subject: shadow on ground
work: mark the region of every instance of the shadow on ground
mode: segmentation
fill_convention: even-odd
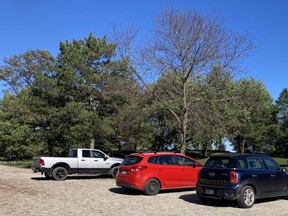
[[[236,202],[224,200],[212,200],[208,202],[203,202],[199,197],[197,194],[190,194],[186,195],[183,195],[178,198],[181,199],[187,202],[196,204],[200,205],[220,207],[235,207],[237,206]]]
[[[66,180],[81,180],[98,179],[113,179],[108,175],[71,175],[73,176],[68,176]],[[52,181],[46,178],[47,177],[40,175],[42,176],[36,177],[31,177],[32,180],[45,181]]]
[[[237,202],[236,201],[222,200],[210,200],[207,202],[203,202],[199,197],[197,194],[191,194],[187,195],[183,195],[178,198],[181,199],[187,202],[196,204],[201,205],[219,207],[236,207],[238,208]],[[258,204],[263,203],[276,201],[282,198],[265,198],[267,199],[262,199],[256,200],[255,204],[257,205]]]
[[[135,190],[127,188],[115,187],[117,188],[110,188],[109,191],[113,193],[121,194],[126,195],[142,195],[147,196],[149,195],[145,195],[144,192],[137,190]],[[195,191],[195,189],[173,189],[171,190],[162,190],[158,193],[160,194],[167,193],[171,193],[185,191]]]
[[[124,195],[129,195],[133,196],[133,195],[135,196],[140,195],[144,195],[141,191],[130,189],[126,189],[119,187],[115,187],[117,188],[110,188],[109,191],[113,193]]]

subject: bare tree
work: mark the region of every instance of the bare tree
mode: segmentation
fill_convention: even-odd
[[[137,65],[130,46],[127,46],[122,56],[130,63],[130,69],[146,88],[154,94],[155,98],[163,108],[168,110],[175,118],[177,122],[181,136],[180,143],[180,152],[185,153],[187,126],[189,117],[189,113],[193,112],[193,103],[199,99],[199,95],[203,92],[214,76],[209,76],[212,70],[213,66],[220,66],[224,72],[226,70],[237,72],[241,62],[242,57],[247,56],[256,46],[247,33],[240,34],[226,30],[215,16],[204,16],[196,11],[180,11],[172,9],[165,9],[155,21],[155,27],[152,33],[152,38],[145,42],[141,53],[137,50],[141,57],[137,56]],[[156,77],[156,81],[161,77],[169,77],[173,79],[166,88],[161,89],[165,93],[154,90],[156,85],[149,85],[155,81],[150,77]],[[125,32],[131,36],[122,34],[122,40],[127,36],[126,45],[130,45],[133,40],[135,35],[135,31],[130,30]],[[175,95],[175,88],[177,88],[177,95]],[[179,106],[174,106],[176,102]],[[164,93],[167,96],[163,97]]]

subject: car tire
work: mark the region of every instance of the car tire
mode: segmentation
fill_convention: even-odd
[[[237,200],[238,206],[242,208],[250,208],[254,205],[255,201],[255,193],[254,189],[250,186],[244,186],[241,191],[240,194],[239,198]]]
[[[147,195],[156,195],[160,190],[160,184],[158,180],[156,179],[151,179],[145,184],[144,189],[144,193]]]
[[[51,180],[53,178],[51,174],[49,173],[44,173],[45,177],[49,180]]]
[[[119,166],[115,166],[111,168],[110,171],[110,176],[114,178],[115,178],[119,168]]]
[[[67,169],[63,167],[57,167],[53,170],[52,175],[53,179],[57,181],[61,181],[66,180],[68,173]]]

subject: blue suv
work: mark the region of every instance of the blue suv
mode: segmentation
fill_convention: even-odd
[[[288,174],[285,168],[281,168],[273,158],[263,154],[234,154],[220,153],[211,156],[207,161],[199,173],[199,178],[196,189],[198,195],[203,202],[208,202],[214,199],[236,200],[239,207],[245,208],[249,208],[253,206],[256,199],[272,197],[278,197],[282,196],[287,198],[288,194]]]

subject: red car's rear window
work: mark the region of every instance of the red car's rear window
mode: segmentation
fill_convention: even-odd
[[[124,165],[133,165],[137,164],[141,162],[143,158],[138,156],[129,156],[127,157],[126,157],[122,163]]]

